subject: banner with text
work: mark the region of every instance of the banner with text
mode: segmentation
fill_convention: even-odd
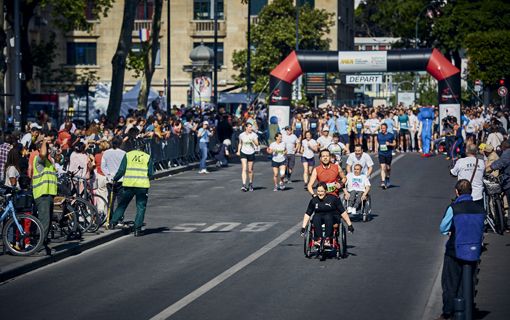
[[[387,51],[339,51],[338,54],[338,70],[341,72],[351,71],[352,72],[382,72],[387,70]]]
[[[349,84],[383,84],[382,75],[347,75],[346,78],[346,83]]]

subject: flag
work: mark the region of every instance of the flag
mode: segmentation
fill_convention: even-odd
[[[150,33],[149,29],[144,28],[140,28],[142,29],[139,29],[139,37],[141,42],[145,42],[149,40],[150,34]]]

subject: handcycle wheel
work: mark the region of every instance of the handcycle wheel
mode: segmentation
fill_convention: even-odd
[[[341,222],[339,223],[334,235],[335,241],[337,246],[336,251],[336,256],[337,260],[340,260],[342,258],[341,251],[342,245],[339,241],[340,227]]]
[[[347,239],[345,225],[342,223],[341,222],[339,227],[340,237],[340,242],[341,240],[339,252],[342,259],[347,258]]]
[[[363,217],[363,222],[367,222],[370,221],[371,209],[371,201],[370,196],[367,196],[367,198],[364,203],[363,206],[363,213],[362,211]]]
[[[311,258],[312,254],[312,245],[313,233],[310,222],[307,226],[306,229],[304,239],[304,254],[306,258]]]
[[[35,216],[24,214],[17,214],[16,217],[23,232],[20,232],[13,218],[11,218],[5,222],[2,233],[3,242],[8,251],[13,255],[26,256],[33,254],[39,251],[44,242],[43,227],[40,221]]]

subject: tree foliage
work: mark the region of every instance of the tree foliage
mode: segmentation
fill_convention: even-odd
[[[87,5],[92,15],[93,16],[98,18],[107,16],[109,10],[112,6],[114,0],[27,0],[27,2],[31,2],[38,3],[42,8],[49,7],[53,19],[57,26],[63,31],[80,30],[90,30],[92,25],[87,19],[86,13]]]
[[[252,51],[251,58],[251,70],[252,80],[256,82],[253,86],[254,91],[261,91],[267,86],[270,71],[275,67],[289,54],[295,49],[296,42],[295,35],[295,16],[296,10],[292,0],[276,0],[263,8],[259,15],[259,22],[251,30]],[[312,9],[308,4],[299,8],[299,50],[325,50],[329,48],[330,40],[325,38],[333,24],[333,14],[324,10]],[[234,52],[232,60],[235,70],[239,72],[234,78],[239,86],[246,87],[246,73],[247,49]]]

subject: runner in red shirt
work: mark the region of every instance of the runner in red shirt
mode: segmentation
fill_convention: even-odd
[[[338,197],[340,189],[344,185],[346,181],[346,177],[343,171],[339,165],[330,161],[331,157],[331,153],[328,149],[320,150],[320,165],[314,168],[310,177],[307,188],[309,193],[314,196],[313,187],[316,181],[326,183],[327,187],[327,193],[334,195]]]

